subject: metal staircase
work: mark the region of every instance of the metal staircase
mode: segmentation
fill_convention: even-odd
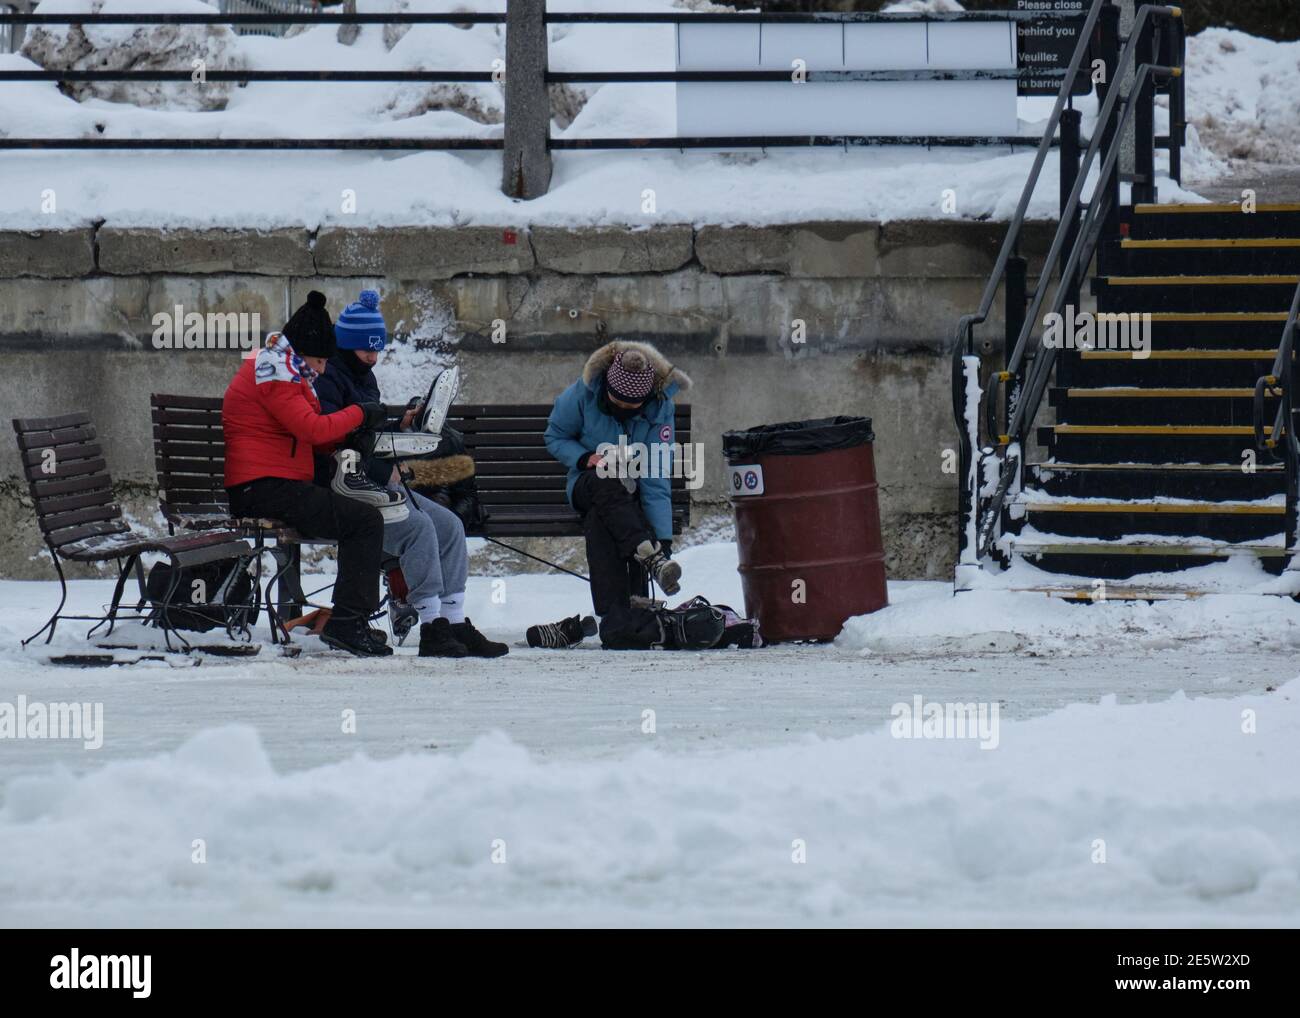
[[[1115,7],[1096,0],[1075,58],[1101,53],[1113,83],[1133,74],[1130,87],[1099,86],[1100,116],[1085,150],[1064,86],[1039,155],[1060,130],[1062,216],[1050,254],[1031,295],[1017,246],[1023,215],[1043,165],[1037,161],[978,312],[959,323],[954,353],[953,406],[962,442],[958,590],[989,584],[1035,590],[1075,599],[1188,597],[1209,590],[1300,594],[1300,572],[1294,571],[1299,445],[1291,428],[1295,322],[1300,306],[1300,206],[1155,205],[1155,148],[1169,148],[1171,177],[1178,178],[1183,125],[1183,26],[1178,8],[1144,5],[1129,39],[1119,40]],[[1006,307],[1005,364],[999,369],[984,362],[993,344],[976,345],[975,328],[985,321],[1000,290]],[[1129,203],[1122,204],[1118,140],[1131,123],[1137,131],[1137,161]],[[1154,134],[1156,94],[1169,95],[1170,130],[1163,139]],[[1081,308],[1094,331],[1062,343],[1061,322],[1072,322]],[[1087,276],[1095,306],[1080,297]]]

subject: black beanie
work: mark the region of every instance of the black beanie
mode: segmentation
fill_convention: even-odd
[[[301,356],[330,358],[335,354],[337,348],[332,320],[325,309],[326,298],[323,293],[313,290],[308,293],[306,302],[296,311],[281,331],[289,340],[295,352]]]

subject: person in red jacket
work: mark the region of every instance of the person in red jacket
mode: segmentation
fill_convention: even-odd
[[[281,520],[305,536],[338,541],[338,568],[332,614],[320,637],[329,645],[364,657],[391,654],[393,649],[373,637],[367,618],[377,609],[384,523],[379,508],[314,484],[314,454],[332,452],[348,434],[360,428],[373,428],[385,419],[384,407],[376,403],[350,406],[332,414],[323,414],[311,383],[336,350],[333,325],[320,292],[311,290],[305,304],[298,309],[279,333],[271,333],[256,357],[245,361],[224,393],[222,420],[226,446],[225,481],[233,516]]]

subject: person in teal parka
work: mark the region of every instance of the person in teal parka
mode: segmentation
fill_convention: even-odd
[[[568,468],[567,491],[571,506],[582,515],[594,609],[604,622],[609,615],[620,619],[629,610],[632,595],[646,593],[645,577],[648,573],[667,595],[679,591],[680,566],[671,560],[672,521],[671,480],[675,453],[674,398],[691,387],[690,377],[670,364],[653,346],[643,342],[613,341],[596,350],[587,360],[582,376],[556,398],[545,433],[545,443],[552,456]],[[606,624],[600,628],[605,640]]]

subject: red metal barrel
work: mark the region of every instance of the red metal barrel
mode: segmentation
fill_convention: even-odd
[[[888,602],[870,418],[838,417],[765,426],[723,435],[731,502],[735,511],[740,571],[747,615],[758,619],[764,640],[833,640],[848,618],[882,609]]]

